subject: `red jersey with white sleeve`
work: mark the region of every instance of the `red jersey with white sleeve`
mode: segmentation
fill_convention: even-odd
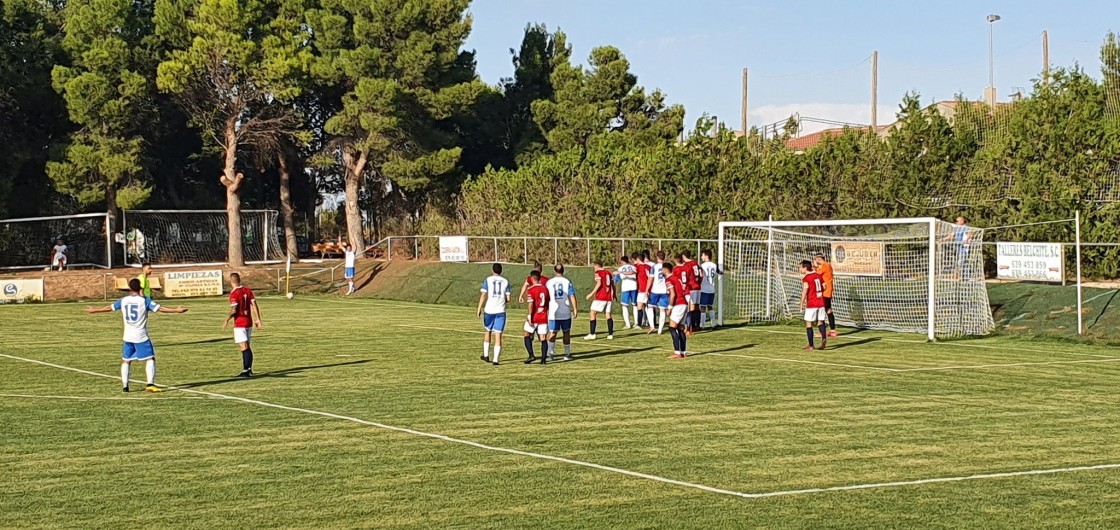
[[[635,265],[637,273],[638,291],[642,293],[648,292],[649,282],[650,284],[651,268],[649,264],[643,262]]]
[[[550,299],[549,289],[542,284],[530,286],[527,293],[530,305],[529,312],[530,323],[539,325],[548,324],[548,311]]]
[[[816,272],[810,272],[803,277],[803,284],[808,286],[806,293],[806,309],[825,308],[824,294],[824,282],[822,277]]]
[[[666,279],[666,284],[671,287],[670,302],[670,306],[683,306],[688,304],[688,303],[685,297],[688,293],[685,283],[681,281],[680,275],[676,273]]]
[[[251,308],[255,301],[255,297],[251,289],[245,286],[239,286],[230,293],[230,302],[235,314],[234,327],[239,328],[252,328],[253,322]]]
[[[604,268],[603,270],[594,271],[599,281],[599,286],[594,298],[597,301],[603,301],[608,302],[613,300],[614,291],[612,273]]]
[[[691,260],[684,263],[683,267],[687,273],[687,282],[685,286],[691,291],[698,291],[701,287],[701,278],[702,274],[699,264],[696,260]]]

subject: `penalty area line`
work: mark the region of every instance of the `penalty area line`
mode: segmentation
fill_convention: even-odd
[[[557,456],[489,445],[438,434],[384,424],[355,417],[274,403],[231,395],[199,390],[168,387],[179,391],[276,409],[351,422],[390,431],[463,445],[485,450],[568,464],[712,493],[748,499],[757,499],[773,497],[900,487],[979,480],[1068,473],[1098,470],[1120,469],[1120,463],[976,474],[962,476],[861,484],[753,493],[740,492],[648,474],[630,470]],[[103,378],[116,379],[117,376],[0,353],[0,357]]]

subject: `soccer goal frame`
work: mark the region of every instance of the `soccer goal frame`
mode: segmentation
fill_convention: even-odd
[[[263,259],[248,259],[244,262],[248,265],[278,264],[283,262],[284,247],[280,245],[276,229],[279,222],[278,211],[267,209],[241,209],[243,233],[249,216],[260,216],[261,234],[258,248],[242,247],[246,253],[258,253]],[[143,260],[131,255],[128,247],[127,236],[132,228],[137,228],[135,218],[145,216],[212,216],[223,219],[217,223],[224,231],[228,217],[228,210],[122,210],[120,233],[125,239],[121,241],[124,256],[123,261],[125,266],[136,268],[141,267]],[[164,268],[182,266],[220,266],[228,264],[228,253],[227,260],[191,260],[183,259],[162,263],[152,262],[153,268]],[[130,225],[130,215],[134,222]],[[147,261],[152,261],[149,256]]]
[[[70,249],[68,256],[73,254],[73,259],[68,259],[66,267],[88,267],[109,269],[113,267],[113,249],[109,213],[90,213],[84,214],[7,219],[0,220],[0,237],[5,230],[10,230],[16,227],[24,227],[37,235],[41,241],[24,243],[34,245],[34,249],[26,254],[22,264],[8,263],[0,262],[0,270],[35,270],[47,268],[52,265],[49,252],[50,245],[54,245],[54,237],[61,236]],[[15,258],[17,253],[0,240],[0,252],[5,254],[4,258]],[[76,224],[89,220],[84,230],[77,230]],[[14,237],[21,242],[27,240],[29,236],[25,233]],[[97,225],[96,232],[91,229]],[[102,244],[104,248],[96,248]]]
[[[926,336],[929,341],[935,341],[937,332],[936,323],[937,310],[936,303],[937,277],[936,279],[938,236],[937,227],[940,220],[932,217],[919,217],[915,218],[830,220],[804,221],[776,221],[772,219],[765,221],[727,221],[719,223],[717,260],[721,270],[726,270],[727,257],[726,252],[728,239],[727,232],[729,228],[753,228],[765,230],[768,234],[766,241],[749,241],[753,243],[766,243],[766,282],[765,305],[768,316],[773,304],[770,277],[774,274],[773,251],[775,229],[790,229],[816,227],[849,227],[883,225],[925,225],[928,229],[928,271],[926,285]],[[717,319],[722,325],[725,321],[725,298],[724,279],[720,276],[717,303]]]

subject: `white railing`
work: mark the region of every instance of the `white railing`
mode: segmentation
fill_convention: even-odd
[[[711,239],[566,237],[466,236],[468,240],[468,256],[470,262],[490,262],[530,264],[536,261],[547,263],[583,264],[588,266],[597,259],[613,264],[619,257],[644,250],[675,253],[688,249],[698,256],[703,249],[714,249],[717,240]],[[381,248],[383,253],[366,254],[390,259],[439,259],[438,236],[389,236],[370,248]]]

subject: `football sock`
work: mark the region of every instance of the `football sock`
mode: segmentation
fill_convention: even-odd
[[[570,343],[568,344],[564,344],[564,349],[566,357],[571,355],[571,345]]]
[[[628,328],[631,326],[630,321],[630,316],[629,307],[623,305],[623,309],[622,313],[624,320],[625,327]]]
[[[825,324],[820,322],[819,327],[819,331],[822,338],[822,341],[826,340],[827,334],[827,328]]]
[[[489,358],[490,352],[490,342],[484,342],[483,346],[484,356],[485,358]]]
[[[499,359],[501,352],[502,347],[500,345],[496,345],[494,351],[494,356],[492,360],[492,362],[496,363],[499,362]]]
[[[546,347],[547,351],[546,350],[546,355],[553,355],[555,351],[555,345],[556,345],[554,341],[551,341],[546,343]]]
[[[651,329],[654,327],[654,311],[652,307],[647,306],[644,311],[646,318],[646,322]]]
[[[815,346],[814,345],[814,330],[810,327],[806,327],[806,333],[808,341],[808,345],[811,347]]]
[[[682,355],[687,353],[687,342],[688,338],[686,334],[681,330],[678,334],[680,342],[680,352]]]
[[[637,306],[633,306],[633,316],[634,326],[636,327],[640,327],[639,318],[640,311],[639,310]]]
[[[664,328],[666,317],[666,312],[662,309],[660,312],[660,317],[658,323],[658,333],[662,332]]]
[[[542,341],[541,344],[541,354],[542,358],[547,356],[549,349],[549,345],[550,343],[546,341]]]
[[[709,312],[705,311],[700,313],[700,328],[704,328],[707,323],[708,319],[708,313]]]
[[[147,384],[150,385],[154,385],[155,378],[156,374],[156,365],[154,359],[150,359],[146,361],[145,370],[146,368]]]
[[[528,335],[524,337],[524,344],[529,356],[530,357],[534,357],[534,352],[533,337],[532,335]]]
[[[613,335],[614,331],[614,323],[613,318],[607,318],[608,335]]]
[[[832,312],[828,312],[827,317],[828,315],[828,321],[829,329],[834,330],[835,330],[836,327],[835,318],[834,314]]]
[[[252,369],[253,361],[253,354],[251,348],[242,351],[243,365],[243,371],[248,371]]]
[[[711,327],[715,328],[715,321],[716,313],[714,309],[708,311],[709,317],[708,316],[710,328]]]
[[[590,323],[590,332],[591,336],[596,334],[597,325],[597,321],[595,320],[591,320]]]
[[[129,387],[130,367],[130,363],[122,363],[120,373],[123,387]]]
[[[669,334],[670,334],[673,346],[673,353],[679,353],[680,349],[679,344],[679,340],[677,334],[677,329],[671,327],[669,330]]]

